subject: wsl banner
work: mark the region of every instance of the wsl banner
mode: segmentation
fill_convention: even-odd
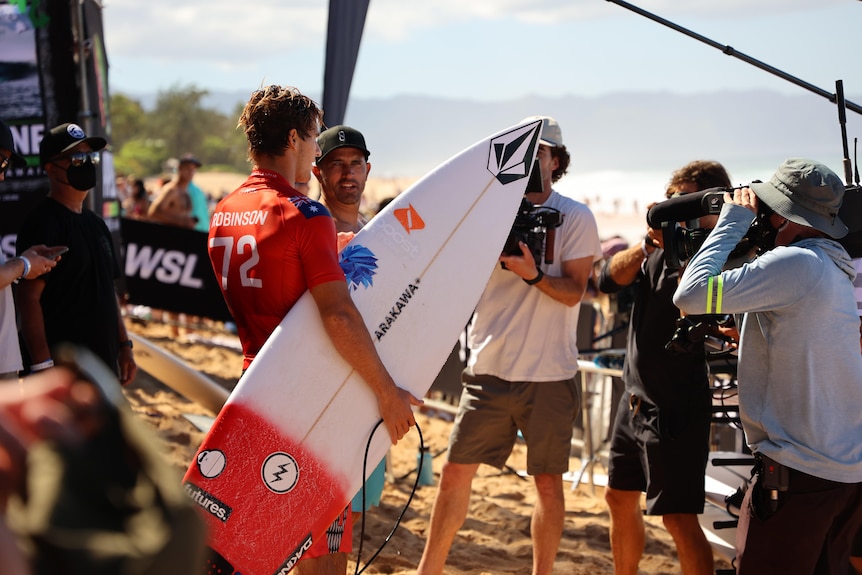
[[[231,321],[232,317],[225,304],[207,254],[207,234],[203,232],[144,221],[121,218],[121,231],[123,251],[121,270],[124,274],[129,303],[147,306],[158,309],[206,317],[221,321]]]
[[[72,1],[64,0],[17,0],[12,2],[0,0],[0,117],[10,126],[17,151],[27,159],[27,168],[8,170],[5,181],[0,184],[0,247],[6,256],[14,255],[16,234],[24,217],[48,192],[48,181],[39,163],[39,146],[43,135],[50,127],[66,122],[79,123],[89,135],[100,135],[110,140],[108,118],[107,63],[102,30],[101,5],[95,0]],[[109,151],[100,180],[91,194],[89,207],[104,216],[111,232],[118,232],[119,224],[115,194],[103,193],[102,182],[114,183]]]

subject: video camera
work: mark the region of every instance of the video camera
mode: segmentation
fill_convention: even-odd
[[[690,222],[703,216],[719,214],[724,201],[724,192],[732,192],[735,188],[718,187],[678,196],[659,203],[650,208],[647,215],[647,223],[652,229],[662,230],[662,234],[666,266],[670,269],[678,269],[697,252],[709,235],[710,229],[693,227],[681,227],[678,222],[683,221]]]
[[[651,228],[662,230],[666,266],[670,269],[678,269],[698,251],[705,241],[711,230],[697,227],[683,228],[677,222],[695,220],[703,216],[719,214],[724,201],[724,194],[746,186],[731,188],[717,187],[672,198],[654,205],[647,214],[647,223]],[[849,229],[848,235],[838,240],[852,258],[862,257],[862,188],[855,186],[846,186],[843,202],[838,215]],[[766,222],[772,211],[765,202],[759,201],[757,217],[746,234],[729,256],[733,259],[757,247],[759,253],[770,248],[769,237],[775,232]]]
[[[518,242],[523,241],[529,248],[537,265],[543,261],[547,264],[553,263],[554,259],[553,248],[556,228],[562,225],[564,214],[553,208],[533,205],[526,196],[533,193],[539,193],[543,192],[541,172],[537,158],[532,168],[524,196],[502,251],[503,255],[521,255],[522,252]]]

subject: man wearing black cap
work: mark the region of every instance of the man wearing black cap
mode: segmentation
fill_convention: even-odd
[[[687,314],[742,314],[738,370],[740,414],[747,442],[756,459],[757,479],[744,495],[737,535],[737,571],[740,575],[770,573],[845,573],[852,539],[862,523],[862,361],[858,342],[859,324],[853,287],[855,268],[844,247],[832,239],[844,237],[849,231],[838,215],[845,189],[839,177],[823,164],[803,159],[788,159],[778,169],[769,181],[726,193],[718,224],[685,270],[673,301]],[[739,268],[721,271],[730,253],[755,221],[758,243],[765,252]]]
[[[312,172],[321,186],[321,202],[328,210],[334,221],[336,230],[339,234],[339,245],[347,243],[367,222],[360,210],[362,195],[372,166],[367,160],[370,154],[363,135],[359,131],[345,125],[337,125],[322,132],[317,139],[321,152],[312,168]],[[385,482],[385,458],[378,465],[366,480],[362,489],[354,496],[351,506],[353,513],[353,523],[357,524],[362,513],[379,504]],[[312,573],[345,573],[347,568],[347,553],[332,553],[318,559],[319,564],[312,570],[307,567],[300,575],[308,575]]]
[[[11,285],[23,279],[33,279],[54,267],[57,248],[49,248],[43,245],[28,248],[18,257],[7,260],[0,250],[0,380],[16,378],[22,366],[13,296]],[[6,170],[10,167],[21,168],[26,167],[26,160],[16,152],[11,131],[5,123],[0,120],[0,181],[4,181]]]
[[[43,137],[40,147],[40,161],[49,179],[50,189],[48,195],[27,217],[18,235],[17,244],[19,255],[27,248],[38,244],[68,246],[68,252],[53,270],[20,284],[18,292],[24,339],[29,356],[31,372],[53,367],[51,351],[58,343],[69,342],[89,348],[117,374],[121,383],[125,385],[133,380],[137,370],[130,341],[121,316],[114,281],[120,274],[110,233],[101,218],[84,206],[88,192],[96,183],[96,168],[100,160],[99,151],[106,146],[106,140],[100,137],[88,137],[78,125],[67,123],[53,128]]]
[[[367,223],[360,211],[360,204],[371,165],[367,160],[370,155],[363,136],[360,132],[347,126],[339,125],[326,130],[317,138],[321,153],[311,171],[320,183],[322,194],[321,201],[327,208],[335,221],[337,232],[357,232]]]

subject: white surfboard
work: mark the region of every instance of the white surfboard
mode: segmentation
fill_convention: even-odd
[[[145,338],[130,331],[129,336],[134,343],[135,359],[138,366],[156,379],[215,414],[219,412],[229,397],[229,392],[210,378],[186,364],[182,359],[160,348]]]
[[[379,417],[375,397],[365,383],[332,348],[311,295],[306,292],[278,326],[231,395],[184,478],[187,493],[203,508],[210,528],[211,568],[251,575],[286,574],[340,512],[360,486],[366,442]],[[538,146],[540,120],[514,126],[483,140],[447,161],[399,196],[361,230],[340,255],[352,296],[383,360],[398,385],[420,398],[426,393],[471,314],[493,270],[525,190]],[[371,443],[367,470],[373,470],[391,444],[383,426]]]

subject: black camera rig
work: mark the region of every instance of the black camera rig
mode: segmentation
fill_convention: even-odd
[[[560,211],[553,208],[535,205],[526,198],[522,198],[521,204],[502,251],[506,255],[521,255],[522,253],[519,242],[523,241],[529,248],[537,265],[541,262],[551,264],[554,260],[553,248],[556,228],[563,224],[563,215]]]
[[[554,248],[555,228],[562,226],[564,214],[554,208],[535,205],[527,199],[526,195],[543,192],[541,170],[537,158],[532,168],[526,189],[511,229],[502,250],[503,255],[523,255],[519,243],[524,242],[530,250],[537,266],[543,261],[548,265],[554,262]]]
[[[651,228],[662,230],[662,235],[666,265],[670,269],[678,269],[695,254],[705,241],[711,229],[697,227],[683,227],[678,224],[682,221],[690,222],[707,215],[719,214],[724,201],[724,192],[732,193],[735,188],[716,187],[693,193],[677,196],[655,205],[647,212],[647,223]]]
[[[705,241],[711,230],[697,227],[681,227],[678,222],[696,220],[702,216],[719,214],[724,203],[724,194],[746,186],[731,188],[718,187],[675,197],[654,205],[647,213],[647,223],[651,228],[662,230],[665,260],[668,269],[678,269],[698,251]],[[839,216],[851,232],[844,238],[837,240],[848,252],[851,257],[862,257],[862,188],[858,185],[847,185]],[[758,202],[758,214],[751,227],[730,255],[731,260],[756,248],[760,252],[767,250],[770,236],[774,231],[765,223],[772,211],[764,202]]]

